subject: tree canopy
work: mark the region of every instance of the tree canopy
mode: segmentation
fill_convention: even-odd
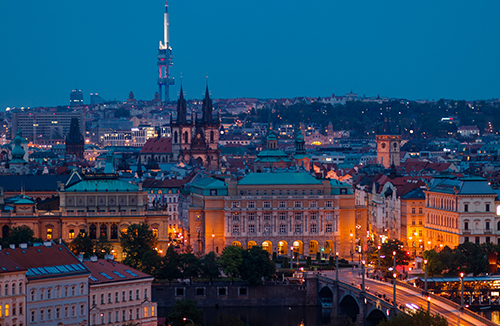
[[[196,301],[188,300],[177,300],[168,315],[168,319],[169,323],[173,326],[186,326],[186,322],[183,320],[184,318],[192,320],[195,326],[203,325],[203,312],[199,309],[196,308]]]
[[[262,283],[262,278],[269,279],[275,275],[276,269],[275,263],[269,258],[269,253],[261,248],[262,247],[254,246],[250,249],[244,250],[242,252],[242,261],[239,267],[239,272],[243,280],[248,281],[252,285],[257,285]]]
[[[232,278],[238,277],[240,274],[240,267],[242,263],[243,259],[243,251],[240,247],[234,246],[227,246],[223,251],[221,255],[218,260],[220,265],[222,269],[226,275]]]
[[[73,252],[74,255],[78,255],[81,253],[83,253],[84,258],[88,258],[93,255],[94,247],[94,245],[88,234],[82,232],[77,235],[69,245],[69,249]]]
[[[26,225],[22,225],[24,226],[19,226],[11,228],[6,239],[2,239],[4,247],[10,244],[14,244],[17,246],[22,243],[32,244],[36,242],[42,242],[42,239],[34,237],[34,231]]]
[[[123,262],[123,263],[134,268],[141,270],[141,262],[144,254],[150,251],[154,250],[157,242],[155,237],[147,224],[143,223],[139,224],[133,224],[129,226],[125,232],[120,232],[120,241],[123,251],[127,255]]]

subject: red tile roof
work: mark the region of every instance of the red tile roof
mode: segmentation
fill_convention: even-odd
[[[147,140],[147,141],[142,148],[140,152],[142,154],[146,153],[149,154],[149,153],[153,154],[168,153],[172,153],[172,139],[170,138],[161,138],[157,137],[155,138],[151,138]]]
[[[144,279],[150,278],[152,282],[153,278],[151,275],[139,271],[128,266],[115,261],[113,260],[99,259],[96,261],[84,261],[84,265],[91,271],[91,276],[89,279],[89,285],[116,282]]]

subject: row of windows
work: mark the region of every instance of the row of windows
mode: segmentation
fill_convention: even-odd
[[[304,207],[302,201],[294,201],[293,206],[295,208],[299,208]],[[241,208],[240,202],[238,201],[233,201],[231,205],[231,208]],[[248,201],[247,204],[247,208],[256,208],[256,202],[254,201]],[[263,202],[262,203],[262,207],[265,208],[271,208],[272,206],[270,201],[265,201]],[[278,203],[278,207],[280,208],[284,208],[288,207],[286,201],[279,201]],[[318,202],[316,201],[311,201],[310,200],[309,205],[310,208],[314,208],[318,207]],[[325,207],[333,207],[333,202],[331,201],[325,201]]]
[[[278,215],[279,220],[282,221],[287,220],[289,215],[288,212],[279,212]],[[257,217],[256,213],[251,212],[247,213],[247,217],[248,221],[256,221]],[[303,216],[303,212],[294,212],[292,216],[295,220],[302,220]],[[309,212],[308,216],[309,220],[318,220],[318,212]],[[333,220],[333,212],[325,212],[325,220]],[[232,221],[240,221],[240,217],[241,217],[240,213],[233,213],[232,217]],[[271,213],[267,212],[263,214],[263,220],[271,220]]]
[[[416,209],[414,206],[412,209],[412,214],[416,214]],[[419,207],[419,214],[422,214],[423,212],[423,208],[421,207]]]
[[[140,295],[140,290],[136,288],[135,295],[135,300],[134,298],[132,289],[128,291],[128,301],[139,300],[141,300]],[[127,299],[126,291],[122,291],[121,296],[121,301],[126,303]],[[114,295],[114,302],[120,302],[119,299],[119,292],[115,292]],[[100,304],[105,304],[105,294],[100,294]],[[111,293],[107,293],[107,303],[112,303],[112,295]],[[92,305],[96,305],[97,304],[96,299],[96,294],[92,295]],[[148,289],[144,289],[144,299],[148,299]]]
[[[80,283],[79,292],[77,294],[76,285],[72,285],[70,290],[70,286],[65,286],[61,291],[61,287],[38,289],[38,292],[35,288],[30,291],[30,301],[42,300],[49,299],[65,297],[80,295],[85,295],[85,285]],[[36,297],[38,293],[38,298]]]
[[[301,224],[295,224],[294,227],[294,232],[297,233],[302,233],[303,231],[303,225]],[[310,233],[317,233],[319,229],[317,225],[318,224],[311,224],[309,230]],[[236,224],[232,226],[232,233],[237,234],[241,233],[240,232],[240,225]],[[287,225],[285,224],[280,224],[279,227],[279,233],[287,233]],[[256,233],[256,225],[252,224],[248,226],[248,232],[254,234]],[[325,227],[325,232],[329,232],[327,233],[333,232],[333,224],[326,224]],[[264,226],[264,233],[270,233],[271,227],[269,226]]]
[[[469,230],[469,221],[465,221],[464,224],[464,230]],[[490,230],[490,221],[486,221],[485,224],[485,228],[486,230]],[[500,221],[498,222],[497,223],[497,230],[500,231]],[[476,223],[476,229],[479,229],[479,225],[480,224]]]
[[[121,316],[121,321],[132,320],[134,319],[134,309],[122,309],[120,314],[120,310],[114,310],[114,321],[113,318],[113,312],[108,310],[107,314],[105,313],[94,313],[92,316],[92,320],[91,325],[103,324],[107,323],[120,322],[120,318]],[[147,306],[143,308],[143,318],[154,317],[155,315],[155,307],[153,306],[149,310]],[[141,319],[140,308],[135,308],[135,319]],[[151,312],[148,315],[148,310]]]
[[[3,305],[0,305],[0,318],[4,317],[8,317],[12,315],[12,316],[23,315],[23,304],[21,303],[20,302],[17,306],[16,303],[12,303],[12,307],[8,304]]]
[[[226,287],[217,287],[216,294],[217,292],[217,296],[227,296],[228,294],[228,288]],[[185,292],[186,292],[184,287],[176,287],[175,290],[175,296],[178,297],[185,296]],[[204,287],[200,287],[196,288],[196,296],[206,296],[206,288]],[[246,287],[239,287],[238,290],[238,295],[241,296],[247,296],[248,294],[248,288]]]
[[[268,195],[268,193],[272,196],[277,195],[283,195],[285,192],[285,190],[278,190],[280,191],[270,190],[272,191],[262,190],[262,195],[266,196]],[[293,193],[295,195],[305,195],[309,192],[309,195],[314,195],[314,189],[313,191],[312,189],[308,191],[304,190],[300,191],[298,190],[294,190]],[[244,191],[246,190],[240,190],[240,195],[243,196],[251,196],[253,195],[252,190]],[[260,189],[259,190],[255,190],[254,194],[257,196],[261,195]],[[322,195],[324,191],[320,190],[317,190],[316,193],[318,195]],[[292,190],[286,190],[286,195],[291,195]]]
[[[36,310],[30,310],[30,322],[35,323],[38,321],[50,321],[54,319],[56,320],[64,318],[77,317],[77,305],[71,305],[71,311],[69,306],[64,306],[64,315],[62,315],[61,307],[56,307],[55,309],[51,308],[43,308]],[[79,316],[84,316],[86,313],[85,304],[80,304],[79,308]]]
[[[17,294],[23,294],[23,284],[21,281],[18,285],[18,287],[14,281],[13,283],[9,285],[7,282],[3,287],[4,291],[4,296],[15,295],[16,295],[16,288],[18,288],[18,290]],[[0,282],[0,290],[2,288]],[[0,296],[2,295],[1,291],[0,292]],[[10,292],[9,290],[10,288]]]

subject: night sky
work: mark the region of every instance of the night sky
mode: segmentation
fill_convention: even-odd
[[[174,58],[173,75],[177,82],[171,89],[171,98],[177,98],[182,72],[184,89],[188,98],[202,98],[207,74],[212,95],[216,98],[243,97],[273,98],[281,97],[342,95],[351,91],[366,96],[384,96],[413,99],[486,99],[499,97],[500,55],[500,1],[434,1],[312,0],[308,1],[286,0],[231,1],[227,0],[170,0],[170,35]],[[164,0],[131,1],[89,0],[12,1],[4,0],[0,2],[0,110],[10,107],[68,105],[70,90],[77,88],[85,92],[84,102],[89,103],[89,93],[96,92],[104,98],[124,100],[132,90],[138,99],[152,99],[157,87],[156,56],[159,42],[163,37]]]

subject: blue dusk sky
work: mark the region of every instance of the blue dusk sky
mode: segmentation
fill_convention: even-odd
[[[257,0],[253,1],[217,0],[169,0],[170,16],[170,36],[174,59],[172,71],[177,83],[171,89],[171,98],[178,98],[181,72],[187,98],[201,98],[205,88],[205,76],[209,76],[210,90],[214,98],[249,97],[265,98],[342,95],[351,91],[366,96],[384,96],[414,99],[486,99],[500,97],[499,79],[500,73],[500,1],[437,1],[309,0]],[[89,92],[99,93],[103,98],[124,100],[132,90],[138,99],[152,99],[156,90],[158,42],[163,38],[163,15],[165,2],[161,0],[134,1],[130,0],[78,0],[22,1],[2,0],[0,4],[0,108],[68,105],[70,90],[77,88],[83,90],[85,103],[89,103]]]

